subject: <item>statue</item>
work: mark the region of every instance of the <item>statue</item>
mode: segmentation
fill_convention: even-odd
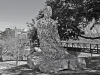
[[[43,52],[45,53],[46,52],[50,54],[51,53],[52,54],[59,53],[60,51],[60,55],[62,53],[65,53],[61,47],[60,46],[60,38],[59,38],[57,26],[56,21],[55,21],[49,17],[53,16],[52,15],[52,9],[48,6],[47,5],[44,9],[44,17],[38,21],[37,26],[37,32],[40,43],[40,47]]]
[[[60,43],[60,39],[58,33],[57,25],[56,21],[55,21],[49,17],[53,16],[52,15],[52,9],[48,6],[47,5],[44,9],[44,17],[40,19],[39,20],[37,23],[37,33],[39,40],[41,52],[35,53],[34,52],[33,56],[38,59],[32,59],[32,63],[33,61],[36,65],[36,62],[38,62],[39,69],[43,72],[58,72],[59,70],[68,69],[75,70],[80,68],[84,68],[79,66],[78,58],[73,55],[69,54],[66,50],[66,49],[61,47]]]

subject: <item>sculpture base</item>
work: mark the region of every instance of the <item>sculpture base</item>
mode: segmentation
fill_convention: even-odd
[[[47,60],[47,56],[46,58],[45,55],[44,56],[41,52],[37,52],[33,54],[28,56],[28,58],[27,62],[30,68],[35,69],[37,66],[41,72],[48,73],[56,73],[60,71],[65,69],[72,70],[81,70],[85,68],[86,66],[85,59],[83,58],[75,58],[73,57],[72,59],[72,56],[68,54],[67,53],[67,58],[62,58],[58,59],[54,60],[56,59],[52,60],[54,59],[50,60],[52,59]]]

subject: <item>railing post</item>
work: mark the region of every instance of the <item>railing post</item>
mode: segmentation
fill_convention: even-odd
[[[83,48],[84,50],[82,51],[85,51],[85,45],[83,43]]]
[[[90,45],[90,50],[91,56],[92,58],[92,54],[91,43]]]
[[[68,47],[68,42],[67,44],[67,49]]]
[[[72,43],[72,50],[73,52],[73,47],[74,43]]]
[[[65,44],[67,44],[67,48],[66,48],[68,51],[68,43]]]
[[[98,43],[97,46],[97,55],[99,53],[98,48]]]

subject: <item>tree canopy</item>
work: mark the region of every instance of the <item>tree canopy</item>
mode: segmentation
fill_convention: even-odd
[[[90,38],[91,40],[91,37],[88,37],[82,36],[84,33],[84,31],[80,29],[80,27],[81,25],[84,29],[88,24],[88,23],[94,19],[97,21],[95,22],[98,22],[100,15],[100,1],[98,0],[46,0],[46,2],[45,2],[48,7],[49,5],[52,9],[52,16],[51,18],[58,21],[58,30],[61,40],[69,39],[73,38],[71,39],[77,39],[79,35],[80,36],[84,38],[88,38],[86,39]],[[40,10],[37,19],[39,19],[43,17],[43,10]],[[98,38],[100,37],[95,37]]]

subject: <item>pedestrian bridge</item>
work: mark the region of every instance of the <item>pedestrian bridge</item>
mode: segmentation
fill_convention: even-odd
[[[99,54],[100,52],[100,43],[98,42],[89,42],[75,41],[61,41],[61,45],[65,48],[67,48],[67,50],[79,52],[84,52],[94,54]]]

